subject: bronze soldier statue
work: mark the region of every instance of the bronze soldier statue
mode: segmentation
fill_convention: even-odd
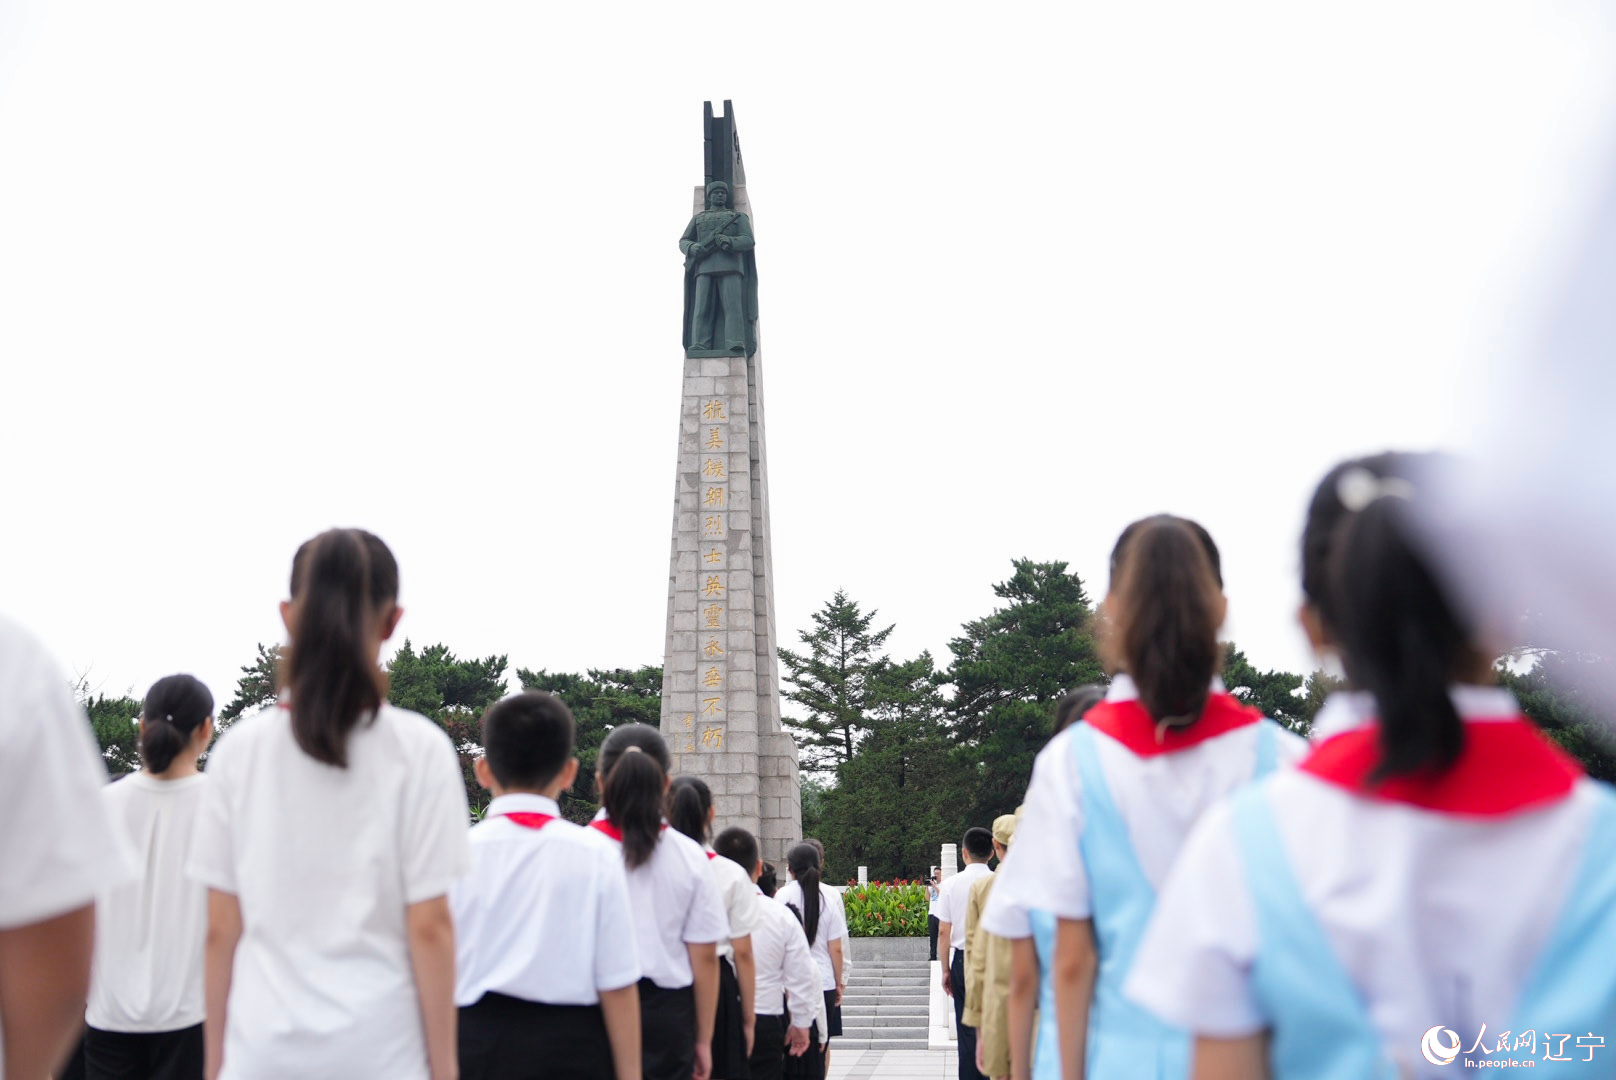
[[[753,237],[748,216],[728,207],[731,190],[726,182],[717,179],[706,186],[706,209],[693,216],[680,241],[680,250],[686,255],[685,342],[686,356],[750,355],[755,351],[756,279]]]

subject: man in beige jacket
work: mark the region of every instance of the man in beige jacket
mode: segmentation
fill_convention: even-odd
[[[1008,991],[1010,976],[1011,943],[979,928],[981,913],[985,909],[996,875],[988,875],[971,884],[966,917],[966,980],[963,1022],[978,1029],[976,1049],[978,1070],[992,1080],[1009,1077],[1011,1071],[1008,1040]],[[1001,864],[1012,840],[1020,811],[1013,815],[1002,815],[994,821],[992,830],[994,853]]]

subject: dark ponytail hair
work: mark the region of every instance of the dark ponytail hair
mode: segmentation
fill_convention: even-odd
[[[1481,654],[1472,642],[1472,630],[1450,602],[1413,539],[1411,513],[1418,476],[1443,462],[1436,454],[1386,454],[1340,464],[1325,477],[1314,494],[1302,539],[1303,589],[1329,635],[1339,647],[1350,683],[1374,696],[1378,715],[1381,758],[1372,782],[1428,770],[1441,772],[1455,764],[1464,747],[1464,727],[1448,688],[1466,667],[1479,664]]]
[[[1221,622],[1221,567],[1217,547],[1203,526],[1165,513],[1135,522],[1122,532],[1112,553],[1111,632],[1104,645],[1111,666],[1126,671],[1137,685],[1141,703],[1153,719],[1188,724],[1199,718],[1204,709],[1212,678],[1217,674],[1223,654],[1216,636]]]
[[[283,682],[290,690],[293,734],[300,748],[316,761],[346,768],[348,735],[366,715],[374,715],[385,699],[387,682],[370,651],[373,621],[394,604],[398,593],[398,567],[392,553],[379,538],[361,529],[332,529],[301,545],[294,559],[290,582],[295,619]]]
[[[629,869],[638,868],[650,859],[660,838],[666,779],[671,761],[664,739],[656,729],[643,723],[618,726],[604,740],[598,753],[597,768],[601,778],[601,802],[611,821],[622,832],[625,861]]]
[[[809,944],[814,943],[819,925],[822,899],[820,894],[821,866],[818,852],[811,844],[801,843],[791,849],[787,857],[788,868],[800,887],[803,899],[803,910],[799,913]]]
[[[159,679],[148,691],[143,702],[139,750],[143,766],[152,773],[164,773],[185,749],[196,730],[213,715],[214,699],[206,686],[193,676],[178,674]]]
[[[712,796],[709,786],[702,780],[694,776],[682,775],[673,779],[672,784],[668,792],[666,813],[670,826],[700,844],[705,845],[708,838],[708,815],[712,805]]]

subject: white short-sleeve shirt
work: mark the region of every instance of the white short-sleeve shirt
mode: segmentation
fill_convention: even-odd
[[[606,836],[562,819],[556,801],[536,794],[512,793],[493,799],[482,821],[470,830],[471,870],[450,889],[456,934],[456,1003],[463,1006],[475,1005],[488,991],[551,1005],[590,1005],[598,1003],[600,993],[636,984],[641,975],[625,871],[619,851]],[[507,814],[544,814],[554,819],[539,828],[524,827]]]
[[[1271,776],[1262,786],[1303,899],[1366,1005],[1388,1051],[1414,1075],[1428,1067],[1418,1053],[1422,1034],[1435,1023],[1459,1031],[1468,1044],[1485,1022],[1494,1035],[1509,1022],[1520,989],[1550,933],[1580,859],[1597,798],[1595,781],[1579,780],[1570,795],[1546,806],[1497,818],[1471,818],[1401,803],[1366,799],[1303,771]],[[1249,984],[1258,941],[1253,905],[1229,807],[1214,807],[1197,826],[1162,891],[1124,989],[1130,997],[1173,1023],[1212,1037],[1235,1038],[1269,1027]],[[1459,710],[1470,718],[1512,716],[1518,708],[1506,691],[1471,690]],[[1333,695],[1320,717],[1332,732],[1343,730],[1343,710],[1357,707],[1352,695]]]
[[[360,1076],[420,1078],[428,1074],[422,1022],[406,936],[406,907],[444,895],[467,867],[469,814],[459,759],[446,732],[421,715],[384,705],[372,722],[361,723],[348,737],[346,769],[317,762],[297,747],[288,709],[275,706],[236,722],[209,755],[208,783],[187,869],[195,881],[238,897],[244,931],[235,955],[223,1063],[223,1080]]]
[[[694,983],[687,945],[716,944],[726,939],[729,929],[728,918],[704,848],[678,831],[664,827],[651,859],[627,872],[628,889],[634,917],[642,975],[664,989],[681,989]],[[621,859],[621,845],[613,842]],[[604,810],[595,819],[605,820]]]
[[[821,905],[815,939],[810,944],[810,950],[820,971],[821,991],[833,991],[837,988],[834,969],[829,950],[829,942],[847,938],[847,926],[843,907],[835,890],[821,883],[820,888]],[[793,880],[778,890],[774,899],[777,904],[793,906],[799,913],[803,912],[803,892],[799,883]],[[799,923],[799,933],[803,929]]]
[[[956,950],[965,948],[965,928],[971,887],[977,881],[994,873],[987,863],[968,863],[961,871],[945,880],[942,886],[938,915],[939,920],[950,924],[950,946]]]
[[[16,624],[0,616],[0,754],[0,929],[12,929],[51,919],[92,903],[99,890],[129,879],[133,872],[132,858],[117,839],[101,797],[107,774],[87,719],[75,701],[67,678],[38,641]]]
[[[141,1033],[171,1031],[194,1026],[204,1020],[203,949],[207,926],[206,888],[187,878],[184,867],[208,777],[201,774],[165,781],[142,770],[104,788],[101,795],[119,835],[136,857],[138,877],[103,893],[97,899],[95,957],[86,1020],[91,1027],[106,1031]]]
[[[817,1010],[823,1007],[819,968],[808,945],[802,926],[791,912],[782,906],[768,902],[759,891],[755,891],[757,921],[752,934],[756,974],[755,1011],[760,1015],[780,1015],[784,1003],[795,1025],[806,1027]]]
[[[1142,758],[1103,732],[1094,731],[1101,768],[1144,874],[1158,891],[1192,827],[1211,804],[1254,778],[1260,727],[1251,723],[1173,753]],[[1078,725],[1059,733],[1038,755],[1014,841],[983,916],[983,927],[1001,937],[1027,937],[1026,922],[1005,912],[1045,910],[1062,919],[1086,919],[1092,914],[1089,885],[1079,846],[1083,831],[1080,777],[1072,744]],[[1281,768],[1295,765],[1307,753],[1308,743],[1291,732],[1276,731],[1276,761]],[[1107,701],[1136,700],[1137,688],[1125,674],[1114,676]]]
[[[728,924],[728,935],[719,945],[719,956],[733,958],[732,939],[746,937],[753,933],[758,917],[756,912],[758,891],[747,872],[737,863],[706,849],[711,874],[725,910]]]

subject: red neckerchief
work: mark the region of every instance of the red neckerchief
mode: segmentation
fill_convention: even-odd
[[[709,851],[705,853],[709,861],[713,860],[717,858],[717,853],[715,852]]]
[[[1501,816],[1566,798],[1583,772],[1577,763],[1549,740],[1527,719],[1519,715],[1505,719],[1464,722],[1464,749],[1455,765],[1442,773],[1398,776],[1372,786],[1368,780],[1381,758],[1376,724],[1339,733],[1316,746],[1298,768],[1324,781],[1371,798],[1407,804],[1441,812],[1484,817]]]
[[[518,812],[504,813],[496,816],[507,818],[515,824],[525,828],[537,830],[543,828],[552,821],[556,820],[555,816],[537,812]]]
[[[1115,739],[1137,756],[1150,757],[1185,750],[1207,740],[1256,723],[1262,718],[1262,714],[1226,692],[1212,692],[1208,697],[1200,717],[1187,726],[1164,725],[1153,719],[1138,700],[1108,701],[1092,707],[1082,721]]]
[[[590,827],[599,831],[616,841],[622,842],[623,838],[622,830],[618,827],[608,818],[602,818],[591,822]],[[664,831],[669,827],[665,822],[660,827]]]

